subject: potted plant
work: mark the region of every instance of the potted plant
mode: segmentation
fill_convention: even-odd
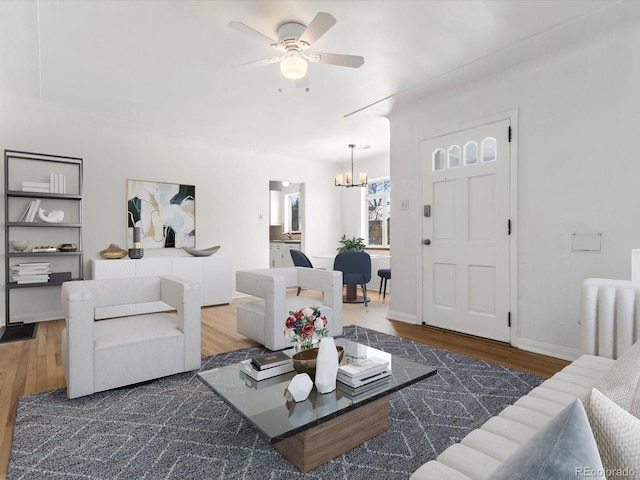
[[[346,238],[346,235],[343,235],[339,242],[340,246],[337,249],[338,252],[352,251],[356,251],[365,249],[366,245],[363,238],[359,237],[353,237],[350,239]]]

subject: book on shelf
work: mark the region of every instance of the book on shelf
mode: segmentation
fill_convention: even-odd
[[[47,185],[47,190],[51,193],[62,193],[62,194],[66,193],[66,175],[58,173],[50,172],[49,175],[49,182]]]
[[[258,381],[263,380],[290,372],[294,370],[292,361],[286,364],[264,370],[258,370],[253,367],[251,359],[247,359],[240,362],[242,365],[242,371],[247,375],[253,379]]]
[[[267,354],[255,357],[251,359],[253,365],[256,370],[264,370],[286,364],[292,362],[292,358],[282,351],[278,351]]]
[[[41,203],[41,199],[37,199],[33,201],[32,201],[27,217],[25,221],[31,223],[33,223],[36,215]]]
[[[357,388],[362,387],[366,385],[380,380],[389,377],[392,373],[388,370],[378,372],[362,378],[356,379],[344,375],[339,372],[338,371],[337,380],[348,386],[353,388]]]
[[[47,275],[42,278],[30,280],[22,279],[15,280],[17,284],[28,284],[45,283],[49,283],[49,279]]]
[[[22,191],[29,192],[34,192],[49,193],[50,189],[49,183],[42,182],[23,181],[21,185]]]
[[[27,268],[45,267],[49,267],[50,266],[50,262],[22,262],[15,265],[14,266],[14,267]]]
[[[362,359],[351,363],[347,363],[338,367],[338,373],[348,378],[359,379],[381,372],[388,370],[389,365],[389,361],[380,358],[372,357],[373,358]]]
[[[28,217],[30,211],[34,203],[32,200],[27,206],[19,221],[21,222],[25,222]]]

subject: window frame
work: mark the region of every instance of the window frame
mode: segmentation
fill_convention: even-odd
[[[363,216],[363,228],[364,232],[363,237],[368,248],[374,249],[386,248],[390,247],[389,229],[388,225],[391,221],[391,185],[390,176],[373,179],[368,181],[366,189],[364,189]],[[383,210],[382,233],[382,244],[378,245],[374,245],[370,244],[369,233],[369,199],[380,199]],[[383,182],[389,182],[389,190],[373,194],[369,194],[369,185],[373,183],[380,183]],[[388,217],[388,223],[385,221]]]
[[[300,191],[296,192],[285,193],[283,197],[284,206],[283,225],[283,230],[286,232],[298,232],[299,228],[297,230],[293,230],[292,225],[293,221],[292,216],[292,211],[293,205],[292,198],[297,196],[298,206],[298,225],[299,227],[300,218],[299,208],[300,206]]]

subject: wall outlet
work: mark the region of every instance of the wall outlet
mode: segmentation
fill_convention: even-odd
[[[400,205],[400,210],[409,210],[410,203],[409,200],[401,200]]]

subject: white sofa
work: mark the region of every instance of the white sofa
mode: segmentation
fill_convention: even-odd
[[[582,286],[582,301],[581,330],[583,355],[559,372],[510,406],[440,454],[437,458],[424,464],[411,476],[411,480],[482,480],[492,478],[509,478],[500,474],[505,462],[518,463],[520,470],[517,478],[529,478],[526,471],[528,450],[534,450],[531,443],[535,434],[541,434],[556,416],[565,414],[578,397],[587,405],[592,394],[592,386],[604,390],[606,395],[627,382],[633,382],[633,372],[640,372],[640,327],[640,284],[628,281],[601,279],[587,279]],[[640,404],[640,383],[636,387],[636,393],[626,394],[627,398],[619,402],[612,393],[608,395],[624,408],[630,408],[631,403]],[[596,433],[596,440],[602,453],[599,437]],[[572,475],[564,478],[577,478],[574,470]],[[616,360],[626,352],[625,359]],[[542,476],[530,478],[555,478]],[[591,413],[587,411],[591,422]]]
[[[200,368],[201,364],[200,297],[199,284],[174,277],[139,277],[135,278],[65,282],[62,287],[61,296],[66,325],[62,335],[62,360],[67,386],[67,397],[72,398]],[[96,313],[102,309],[156,301],[161,301],[177,311],[118,317],[95,321]]]
[[[238,304],[237,309],[237,331],[272,350],[279,350],[292,347],[284,335],[285,321],[290,311],[294,311],[306,307],[317,306],[327,319],[328,336],[342,336],[342,272],[337,271],[299,267],[287,267],[241,271],[236,271],[236,290],[260,298],[261,300]],[[323,291],[323,301],[303,295],[287,295],[287,288],[294,287]]]

